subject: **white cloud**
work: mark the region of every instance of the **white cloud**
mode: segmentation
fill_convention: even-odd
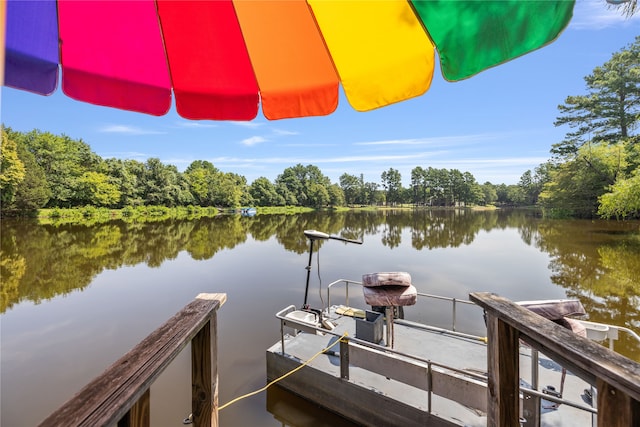
[[[463,144],[474,143],[482,141],[493,140],[503,137],[505,135],[485,134],[473,134],[471,135],[445,136],[441,137],[411,138],[413,139],[386,140],[365,142],[357,142],[353,145],[371,146],[374,145],[409,145],[413,146],[418,145],[442,145]]]
[[[349,169],[349,165],[353,164],[358,166],[358,174],[363,173],[367,181],[377,181],[382,172],[392,167],[400,171],[403,178],[403,185],[408,186],[412,169],[420,165],[448,169],[457,169],[463,172],[469,172],[481,183],[489,181],[495,184],[503,183],[508,184],[515,184],[526,170],[533,170],[539,165],[547,161],[548,157],[536,157],[532,156],[478,159],[474,158],[466,158],[462,159],[443,157],[449,153],[443,152],[427,152],[404,155],[382,155],[329,157],[321,158],[291,157],[269,157],[263,158],[221,157],[209,159],[216,167],[226,170],[235,171],[252,171],[255,176],[247,176],[249,181],[259,175],[273,179],[286,168],[298,164],[312,164],[320,167],[323,172],[335,182],[344,173],[352,173]]]
[[[273,129],[272,131],[274,135],[281,136],[286,136],[297,135],[300,133],[298,132],[285,130],[279,129]]]
[[[249,121],[229,121],[229,123],[239,126],[243,127],[252,128],[252,129],[260,127],[264,125],[264,123],[263,122]]]
[[[177,123],[177,126],[185,128],[202,129],[210,128],[214,128],[218,127],[218,125],[214,123],[209,123],[194,121],[182,121]]]
[[[284,144],[278,144],[279,147],[288,147],[292,148],[297,147],[305,148],[320,147],[333,147],[338,145],[340,144],[334,143],[288,143]]]
[[[440,153],[428,152],[430,153],[414,153],[403,155],[394,154],[388,155],[361,155],[329,157],[322,158],[316,157],[277,157],[255,158],[225,157],[220,157],[209,160],[215,164],[227,164],[250,163],[295,165],[296,164],[312,164],[349,163],[356,163],[360,165],[364,162],[380,162],[386,164],[393,161],[414,160],[428,158]]]
[[[254,137],[247,138],[241,141],[242,144],[247,146],[251,146],[262,143],[267,141],[267,139],[263,137],[259,136],[252,136]]]
[[[138,127],[125,125],[107,125],[97,130],[100,132],[107,133],[115,133],[131,135],[142,135],[161,134],[165,134],[166,132],[144,129]]]
[[[479,166],[505,166],[503,165],[511,166],[533,164],[537,165],[545,162],[550,159],[547,157],[513,157],[511,158],[478,159],[445,160],[440,161],[440,163],[452,163]]]

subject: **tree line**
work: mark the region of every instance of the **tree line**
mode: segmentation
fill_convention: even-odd
[[[145,162],[112,158],[104,159],[92,151],[86,142],[38,130],[19,132],[3,126],[2,133],[2,168],[0,172],[2,212],[22,212],[45,208],[67,208],[87,206],[122,208],[129,206],[192,206],[230,208],[245,206],[298,206],[320,208],[329,206],[380,205],[394,205],[411,203],[416,205],[443,206],[502,203],[519,204],[524,201],[517,186],[478,184],[472,174],[455,170],[415,167],[411,173],[412,185],[404,189],[400,172],[393,168],[382,173],[380,182],[365,182],[362,174],[358,176],[344,173],[335,184],[316,166],[299,164],[287,168],[273,181],[261,176],[249,184],[243,175],[221,171],[208,161],[200,160],[193,161],[184,172],[179,172],[176,166],[164,164],[157,158],[150,158]]]
[[[551,160],[523,173],[517,185],[478,183],[472,173],[456,170],[417,166],[411,170],[410,187],[403,187],[401,173],[392,167],[382,173],[378,182],[365,181],[364,176],[344,173],[335,184],[316,166],[299,164],[287,168],[272,181],[262,176],[249,184],[243,175],[221,171],[208,161],[196,160],[180,173],[175,165],[164,165],[157,157],[143,161],[100,158],[84,141],[37,130],[19,132],[3,126],[0,162],[0,200],[3,214],[26,212],[42,208],[93,206],[115,208],[131,206],[193,206],[227,208],[243,206],[296,206],[311,207],[412,204],[418,206],[457,206],[482,205],[539,206],[552,216],[640,218],[640,137],[636,132],[640,118],[640,35],[634,42],[612,55],[610,60],[585,77],[588,94],[567,97],[554,124],[571,128],[562,141],[551,146]]]

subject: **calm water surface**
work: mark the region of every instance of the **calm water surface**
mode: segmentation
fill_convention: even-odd
[[[473,291],[491,291],[514,300],[580,298],[591,320],[640,329],[640,222],[569,221],[543,220],[523,211],[470,212],[466,211],[383,211],[288,215],[226,216],[206,220],[131,224],[123,222],[91,226],[44,226],[25,221],[1,221],[1,289],[0,296],[1,356],[1,426],[34,426],[201,292],[227,292],[228,300],[219,312],[219,399],[221,404],[265,385],[265,350],[279,340],[279,325],[273,314],[291,304],[302,305],[309,247],[302,230],[313,229],[365,241],[362,246],[333,241],[323,242],[314,263],[309,301],[314,307],[322,307],[320,289],[339,277],[359,280],[364,273],[383,271],[408,271],[419,291],[465,298]],[[276,389],[239,402],[220,412],[221,426],[339,426],[348,424],[312,406]],[[180,426],[190,407],[190,364],[188,347],[152,387],[152,423],[161,426]],[[460,313],[459,327],[481,334],[483,324],[477,313]],[[628,340],[617,341],[615,349],[640,362],[640,349]],[[445,309],[434,308],[421,316],[446,325]],[[353,295],[351,305],[365,307]],[[406,308],[407,317],[419,315]]]

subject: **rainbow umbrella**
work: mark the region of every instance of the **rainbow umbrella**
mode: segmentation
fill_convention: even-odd
[[[62,90],[67,96],[84,102],[161,116],[169,111],[174,96],[177,113],[187,119],[250,120],[257,116],[260,102],[264,116],[270,119],[328,115],[337,108],[340,83],[352,108],[364,112],[425,94],[431,84],[437,56],[445,80],[458,81],[544,46],[553,41],[567,25],[573,13],[574,0],[219,0],[19,1],[9,0],[0,16],[0,24],[6,27],[4,85],[45,95],[55,92],[61,71]]]

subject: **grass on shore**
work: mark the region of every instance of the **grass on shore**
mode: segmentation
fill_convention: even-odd
[[[184,207],[140,206],[134,207],[130,206],[120,209],[101,208],[90,206],[75,208],[38,209],[36,217],[40,224],[53,224],[58,225],[65,224],[80,223],[89,225],[108,222],[114,220],[121,220],[133,222],[146,222],[161,221],[169,219],[196,219],[210,217],[226,213],[238,213],[240,208],[219,209],[215,207],[208,207],[188,206]],[[265,215],[274,214],[283,215],[296,214],[315,211],[316,209],[308,207],[288,206],[276,206],[272,207],[257,207],[257,215]],[[414,205],[405,204],[392,206],[363,206],[337,207],[329,208],[333,211],[341,212],[351,210],[361,210],[416,209]],[[473,210],[489,210],[496,209],[496,206],[473,206]]]
[[[219,209],[215,207],[201,207],[195,206],[177,207],[149,206],[127,207],[120,209],[101,208],[89,206],[74,208],[63,208],[39,209],[35,216],[40,224],[53,224],[57,225],[79,223],[89,225],[108,222],[114,220],[121,220],[129,222],[146,222],[161,221],[171,219],[195,219],[211,217],[227,213],[238,213],[240,208]],[[257,208],[258,214],[295,214],[313,211],[313,208],[287,206],[285,207],[263,207]]]

